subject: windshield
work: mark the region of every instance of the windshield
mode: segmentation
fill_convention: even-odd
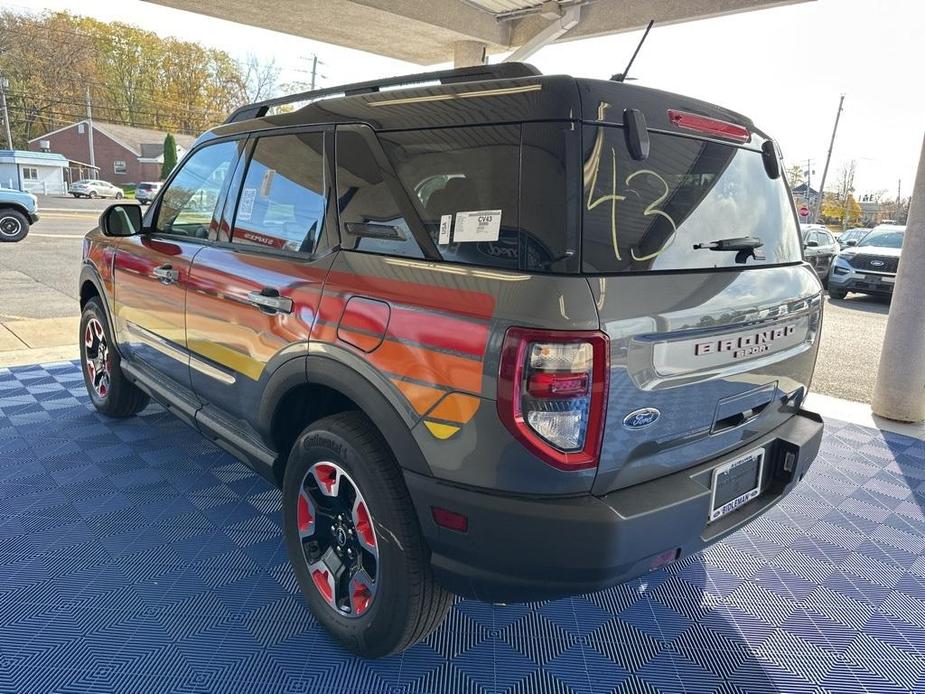
[[[860,242],[859,246],[874,246],[879,247],[901,249],[903,241],[904,233],[900,231],[873,231]]]
[[[586,126],[584,130],[583,267],[586,272],[612,272],[747,267],[802,261],[799,229],[793,212],[791,199],[782,178],[773,181],[767,176],[760,153],[725,144],[659,133],[650,133],[650,155],[645,161],[633,160],[627,149],[622,127]],[[719,252],[693,246],[738,237],[757,237],[764,245],[744,265],[738,252]]]

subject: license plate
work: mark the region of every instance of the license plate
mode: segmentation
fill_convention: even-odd
[[[708,522],[712,522],[726,515],[759,496],[761,489],[761,482],[765,452],[763,447],[715,468],[713,472],[710,510]]]

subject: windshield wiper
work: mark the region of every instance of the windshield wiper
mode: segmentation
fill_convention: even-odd
[[[692,248],[696,250],[705,249],[713,251],[732,251],[737,253],[734,261],[738,264],[745,264],[750,257],[756,260],[765,260],[764,255],[760,255],[755,252],[765,244],[761,239],[754,237],[738,237],[736,238],[730,238],[696,244]]]
[[[714,241],[695,244],[692,249],[706,249],[714,251],[753,251],[758,248],[761,248],[764,244],[761,239],[754,237],[739,237],[735,238],[722,239]]]

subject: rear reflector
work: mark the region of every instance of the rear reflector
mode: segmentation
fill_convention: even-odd
[[[746,143],[750,137],[748,129],[740,125],[700,115],[669,109],[668,116],[670,123],[674,126],[715,137],[733,140],[740,143]]]
[[[452,530],[459,532],[467,532],[468,528],[468,519],[465,515],[439,507],[432,507],[432,516],[437,525]]]
[[[650,563],[649,569],[654,570],[662,567],[674,561],[680,555],[680,548],[669,550],[654,556]]]

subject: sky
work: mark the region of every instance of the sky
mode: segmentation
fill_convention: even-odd
[[[681,24],[654,27],[632,69],[637,84],[690,95],[742,112],[779,142],[788,165],[812,160],[813,188],[820,182],[840,95],[846,95],[827,180],[827,189],[837,180],[840,168],[851,159],[856,161],[855,195],[886,191],[885,198],[894,199],[901,179],[903,198],[911,191],[925,131],[925,95],[918,73],[925,64],[925,0],[818,0],[806,3]],[[0,0],[0,6],[23,12],[65,10],[107,21],[120,21],[224,50],[241,59],[252,53],[264,60],[274,60],[283,70],[282,81],[307,81],[313,55],[319,56],[322,87],[424,70],[424,66],[167,8],[138,0],[107,2],[83,0]],[[623,70],[642,32],[629,33],[545,46],[529,60],[544,72],[604,79]]]

